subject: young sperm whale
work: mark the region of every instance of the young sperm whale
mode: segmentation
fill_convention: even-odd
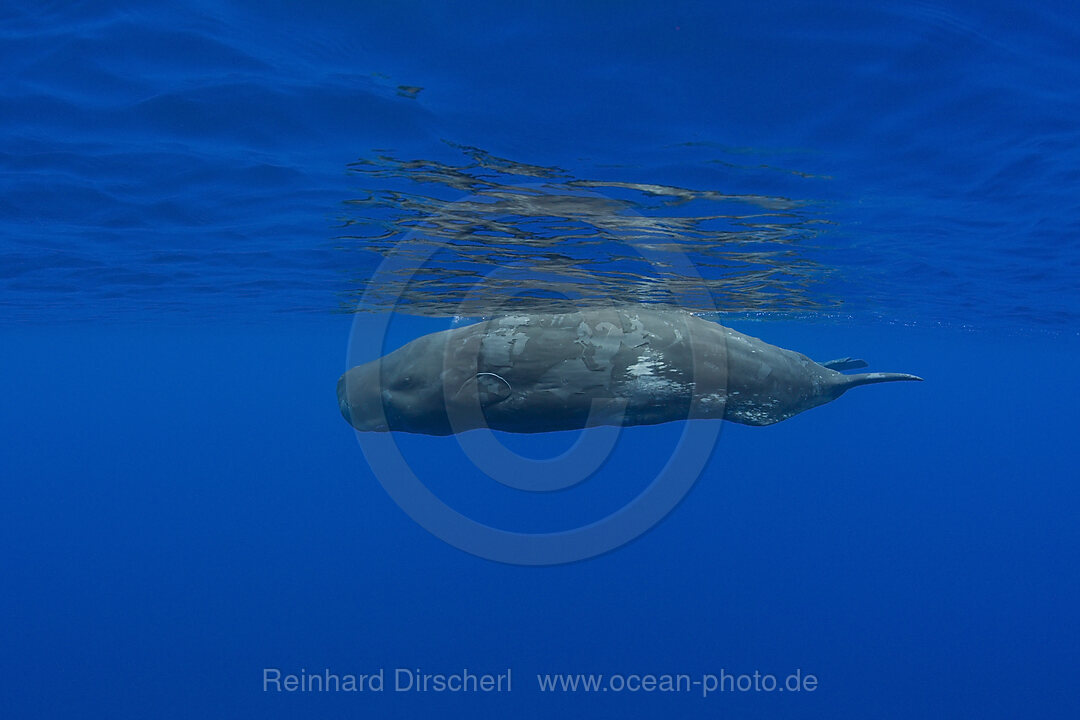
[[[594,425],[644,425],[691,418],[720,419],[748,425],[769,425],[833,400],[857,385],[922,379],[910,374],[876,372],[846,375],[838,371],[866,367],[864,361],[847,358],[820,364],[799,353],[778,347],[685,312],[628,307],[555,314],[512,314],[420,337],[376,360],[350,369],[337,381],[339,408],[348,422],[359,431],[401,431],[434,435],[446,435],[482,427],[521,434],[576,429]]]

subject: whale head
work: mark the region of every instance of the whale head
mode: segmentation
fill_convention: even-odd
[[[382,404],[378,369],[366,366],[359,366],[349,370],[340,377],[337,384],[337,393],[339,408],[344,419],[358,431],[389,431],[389,423]]]
[[[338,405],[343,417],[356,429],[363,432],[383,432],[395,430],[441,435],[453,433],[445,407],[444,382],[448,373],[443,366],[443,354],[438,337],[428,336],[412,342],[379,359],[351,368],[339,378],[337,386]]]

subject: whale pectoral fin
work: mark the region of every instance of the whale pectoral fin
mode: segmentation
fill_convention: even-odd
[[[511,387],[505,379],[494,373],[478,373],[466,381],[458,391],[457,396],[475,395],[478,397],[481,407],[487,407],[506,400],[511,395]]]
[[[836,371],[853,370],[867,367],[868,363],[865,360],[848,357],[821,363],[823,367]]]

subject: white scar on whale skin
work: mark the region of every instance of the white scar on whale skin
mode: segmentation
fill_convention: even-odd
[[[684,383],[679,383],[669,377],[665,377],[666,374],[676,374],[676,370],[672,368],[660,357],[652,355],[642,355],[635,364],[628,366],[627,373],[631,376],[637,392],[645,393],[669,391],[674,388],[685,389],[689,387]]]
[[[641,357],[637,363],[629,367],[628,370],[631,374],[637,377],[652,375],[653,373],[654,366],[661,364],[651,358]]]

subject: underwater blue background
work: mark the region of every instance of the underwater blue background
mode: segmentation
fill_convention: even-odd
[[[90,2],[0,5],[0,575],[0,715],[7,717],[553,717],[1077,717],[1080,645],[1076,460],[1080,286],[1080,12],[1071,3],[317,3],[103,4]],[[338,240],[344,203],[364,191],[348,163],[380,154],[460,163],[462,146],[584,177],[812,199],[826,222],[813,256],[831,271],[809,293],[822,307],[802,313],[734,313],[724,324],[815,358],[867,357],[872,369],[919,373],[927,382],[867,388],[770,428],[729,426],[690,495],[654,530],[615,552],[571,565],[535,568],[490,563],[445,545],[407,518],[377,482],[334,401],[353,322],[343,299],[372,268]],[[585,523],[636,492],[668,454],[679,425],[627,429],[597,486],[611,496],[558,493],[524,501],[475,472],[451,438],[401,438],[416,472],[464,512],[520,530]],[[416,666],[431,672],[513,672],[513,693],[263,693],[264,667],[345,673]],[[814,673],[820,685],[813,693],[539,693],[536,673],[720,673]],[[392,343],[448,323],[397,315]],[[560,434],[533,439],[532,451],[565,447]]]

